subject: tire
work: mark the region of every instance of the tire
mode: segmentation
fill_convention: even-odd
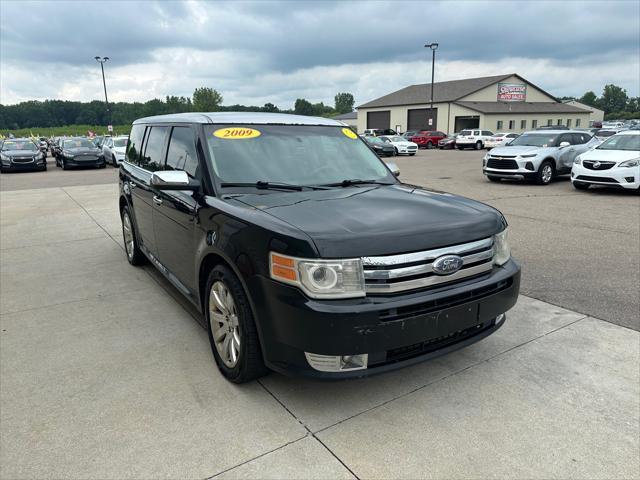
[[[483,147],[483,145],[481,141],[477,141],[475,145],[475,149],[477,150],[481,150]]]
[[[142,265],[146,263],[146,258],[144,254],[139,248],[134,223],[129,210],[128,206],[125,206],[121,214],[123,236],[125,251],[128,260],[131,265],[138,266]]]
[[[433,147],[433,143],[430,141],[428,141],[426,145],[427,150],[428,149],[432,149]]]
[[[67,170],[69,168],[66,164],[65,160],[64,159],[61,161],[61,165],[63,170]]]
[[[398,147],[394,147],[394,151],[396,156],[399,156],[400,154],[397,148]]]
[[[501,180],[501,178],[493,176],[487,176],[488,180],[492,182],[500,182]]]
[[[264,364],[257,331],[248,298],[240,282],[234,273],[226,266],[218,265],[210,271],[206,284],[205,313],[209,338],[213,355],[217,365],[223,376],[233,383],[244,383],[258,378],[265,375],[268,371]]]
[[[547,161],[543,161],[538,170],[535,177],[535,180],[538,185],[548,185],[555,176],[555,170],[551,161],[545,160]]]
[[[578,190],[588,190],[590,185],[586,183],[578,182],[573,182],[573,187]]]
[[[112,161],[111,163],[114,168],[117,167],[117,162],[115,156],[112,156]]]

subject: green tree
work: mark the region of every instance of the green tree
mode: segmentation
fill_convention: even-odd
[[[314,110],[313,106],[310,102],[305,99],[296,99],[294,107],[294,113],[300,115],[305,115],[310,116],[314,115]]]
[[[202,87],[200,88],[196,88],[193,94],[193,110],[201,112],[212,112],[218,110],[223,100],[222,95],[217,90],[207,87]]]
[[[579,102],[589,106],[596,107],[598,106],[598,99],[596,95],[593,91],[587,91],[583,96],[578,99]]]
[[[599,103],[601,108],[607,113],[612,112],[621,112],[627,109],[628,96],[626,90],[613,84],[609,84],[604,87],[602,96]]]
[[[354,96],[350,93],[337,93],[334,98],[335,102],[335,108],[336,112],[340,114],[352,112],[354,107]]]
[[[279,112],[279,110],[277,106],[271,103],[265,103],[263,107],[262,106],[262,111],[267,112]]]

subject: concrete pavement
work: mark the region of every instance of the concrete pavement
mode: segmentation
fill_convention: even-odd
[[[637,332],[524,296],[508,315],[507,324],[494,335],[469,348],[428,363],[368,379],[346,382],[318,382],[273,374],[243,387],[229,384],[216,371],[205,332],[188,311],[172,298],[177,294],[149,268],[129,267],[122,251],[117,206],[117,188],[114,184],[0,192],[0,478],[158,478],[162,477],[283,478],[479,478],[493,477],[640,478],[640,371],[640,336]]]

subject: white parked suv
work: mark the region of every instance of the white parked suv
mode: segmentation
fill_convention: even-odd
[[[524,133],[510,142],[507,146],[494,148],[483,158],[483,172],[490,181],[496,182],[506,178],[525,180],[532,180],[539,184],[544,185],[548,184],[555,176],[570,173],[576,156],[596,147],[600,142],[587,132],[567,130],[537,130]]]
[[[520,135],[515,133],[500,132],[502,133],[497,133],[492,136],[486,140],[484,145],[486,149],[490,149],[498,147],[503,146],[515,138],[516,138]]]
[[[405,154],[411,155],[411,156],[415,155],[418,150],[418,146],[416,143],[409,141],[403,137],[397,135],[395,136],[392,135],[388,136],[383,136],[379,137],[383,142],[388,143],[394,146],[396,155]]]
[[[487,130],[473,129],[463,129],[456,138],[456,147],[461,150],[464,148],[474,148],[478,150],[483,149],[487,141],[493,136],[493,132]]]
[[[124,160],[128,137],[126,136],[106,137],[102,145],[103,155],[106,163],[111,163],[115,167],[119,165]]]
[[[630,130],[621,132],[609,138],[595,148],[576,157],[571,174],[572,185],[577,189],[588,189],[590,185],[609,186],[628,189],[640,189],[640,130]]]

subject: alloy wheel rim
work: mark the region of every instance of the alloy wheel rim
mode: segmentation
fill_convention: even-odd
[[[218,280],[213,283],[210,291],[209,300],[209,320],[214,343],[219,356],[227,367],[232,368],[236,366],[240,355],[241,343],[240,331],[237,311],[235,302],[226,284],[222,280]]]
[[[544,183],[548,183],[551,179],[552,175],[552,170],[550,166],[546,164],[543,168],[542,175],[542,179]]]
[[[129,216],[126,212],[123,217],[123,229],[125,244],[126,253],[129,258],[132,258],[134,249],[134,241],[131,223]]]

